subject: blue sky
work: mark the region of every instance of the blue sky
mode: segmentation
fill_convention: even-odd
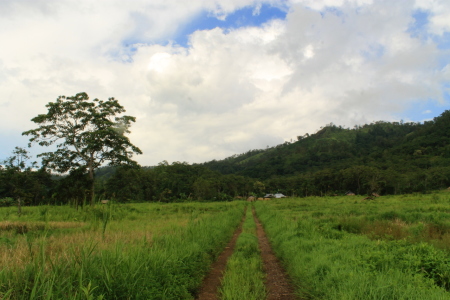
[[[450,52],[444,51],[446,50],[450,50],[450,34],[447,32],[440,36],[429,33],[428,29],[431,12],[423,10],[417,10],[412,13],[412,15],[414,22],[410,24],[408,31],[412,37],[420,39],[424,43],[431,41],[436,44],[438,49],[444,50],[442,55],[438,58],[439,61],[438,68],[443,68],[450,63]],[[437,102],[436,99],[417,99],[416,101],[412,101],[398,117],[403,118],[407,118],[414,121],[421,121],[425,119],[431,119],[438,116],[443,112],[449,108],[450,100],[450,93],[445,91],[445,90],[450,88],[450,84],[443,83],[442,86],[442,93],[444,102],[442,103]]]
[[[176,43],[184,47],[189,47],[189,36],[196,31],[201,30],[209,30],[218,27],[227,30],[236,29],[242,27],[258,27],[271,20],[276,19],[285,19],[287,14],[287,8],[284,9],[266,4],[264,4],[259,7],[249,6],[239,9],[229,14],[222,20],[216,16],[207,11],[203,11],[187,24],[184,24],[175,35],[174,40]]]
[[[240,8],[222,17],[214,14],[208,10],[200,10],[194,17],[189,19],[186,23],[181,23],[177,30],[171,34],[154,40],[142,39],[141,41],[137,35],[132,35],[122,42],[126,53],[130,55],[130,59],[124,61],[131,62],[133,56],[137,50],[134,44],[145,43],[151,44],[156,43],[166,45],[171,43],[188,48],[190,35],[196,31],[209,30],[216,28],[221,28],[226,32],[230,30],[237,29],[243,27],[258,27],[274,19],[278,19],[285,20],[288,10],[288,6],[276,5],[262,4],[257,6],[251,5]],[[138,23],[148,24],[148,20],[140,14],[135,14]],[[113,53],[114,56],[118,56],[120,61],[121,52]]]
[[[431,119],[439,115],[448,108],[448,103],[439,103],[430,99],[418,99],[409,104],[409,105],[402,113],[397,116],[400,118],[407,118],[414,121],[421,121],[425,119]],[[427,29],[429,22],[430,12],[422,10],[418,10],[412,13],[412,15],[414,22],[411,23],[408,30],[412,37],[420,39],[424,43],[428,42],[430,39],[434,41],[439,49],[450,49],[448,42],[445,36],[440,37],[431,35]],[[442,68],[446,66],[450,61],[448,57],[441,56],[439,66]],[[443,92],[444,98],[447,102],[450,100],[448,93]]]
[[[442,104],[438,104],[434,101],[430,99],[431,100],[425,100],[421,99],[414,103],[409,104],[407,108],[396,116],[398,119],[409,120],[415,122],[422,122],[426,120],[430,120],[442,114],[446,110],[450,109],[448,102],[450,99],[448,93],[445,98],[447,103]]]
[[[414,22],[410,24],[408,30],[414,38],[415,37],[422,39],[420,40],[426,41],[430,39],[436,44],[439,49],[446,50],[450,49],[450,32],[445,32],[441,35],[435,35],[428,32],[429,19],[431,16],[431,12],[422,10],[416,10],[412,15]]]
[[[183,47],[189,48],[189,38],[191,34],[199,30],[210,30],[218,27],[224,30],[225,32],[242,27],[258,27],[273,19],[285,20],[287,15],[288,10],[287,6],[282,8],[264,4],[259,7],[250,6],[239,9],[229,14],[222,20],[216,16],[207,11],[203,11],[187,24],[184,24],[176,33],[173,39],[175,43]],[[450,98],[450,93],[444,91],[450,87],[450,85],[443,85],[443,95],[444,102],[440,103],[432,99],[413,99],[405,108],[402,112],[395,115],[399,119],[405,118],[417,122],[430,119],[439,115],[449,108]],[[410,23],[407,31],[410,33],[411,37],[419,39],[425,43],[431,40],[435,43],[438,48],[442,50],[450,50],[450,33],[447,32],[440,36],[430,34],[427,29],[431,12],[419,9],[411,12],[411,15],[414,21]],[[383,46],[379,45],[374,45],[369,53],[363,53],[364,56],[370,59],[375,59],[383,56],[385,50]],[[321,12],[322,18],[327,14],[332,14],[343,17],[344,22],[345,17],[341,10],[335,7],[325,7]],[[450,63],[450,55],[446,53],[439,57],[439,66],[443,68]]]
[[[85,91],[93,98],[115,97],[137,121],[132,127],[130,138],[145,153],[135,158],[143,165],[155,165],[163,160],[172,161],[202,162],[279,144],[316,130],[329,123],[351,127],[380,120],[414,122],[432,119],[450,107],[450,1],[407,0],[403,1],[342,0],[239,0],[192,0],[186,3],[175,0],[96,1],[80,0],[75,7],[71,0],[59,0],[57,5],[46,1],[26,1],[4,0],[0,2],[0,40],[9,45],[0,49],[0,160],[10,155],[15,146],[27,147],[27,139],[20,134],[36,126],[30,120],[40,113],[45,113],[45,105],[60,95],[70,96]],[[30,149],[34,155],[47,150],[34,146]]]

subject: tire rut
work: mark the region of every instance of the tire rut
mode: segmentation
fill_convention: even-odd
[[[261,223],[257,217],[254,207],[252,207],[252,212],[257,228],[257,236],[263,262],[263,267],[266,274],[266,278],[265,283],[267,291],[267,300],[276,300],[280,299],[285,300],[297,299],[293,285],[280,262],[273,252],[268,239]]]
[[[199,300],[218,300],[218,290],[220,286],[223,275],[226,269],[226,265],[229,257],[233,254],[236,243],[237,240],[242,231],[242,225],[245,219],[246,209],[245,209],[243,218],[240,224],[234,233],[232,238],[227,245],[224,250],[219,256],[215,262],[211,266],[210,271],[204,279],[196,299]]]
[[[293,286],[288,276],[277,257],[274,254],[271,247],[262,225],[256,215],[254,208],[252,206],[252,212],[256,225],[256,233],[263,263],[264,271],[266,275],[265,284],[267,291],[267,295],[266,300],[293,300],[297,299]],[[218,258],[211,266],[210,272],[204,279],[196,299],[199,300],[219,300],[218,292],[226,267],[228,259],[233,253],[238,238],[242,231],[242,225],[245,219],[245,214],[239,226],[234,233],[232,238]]]

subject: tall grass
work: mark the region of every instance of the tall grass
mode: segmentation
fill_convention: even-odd
[[[450,287],[450,267],[448,254],[426,243],[411,243],[405,240],[395,241],[380,240],[374,241],[363,235],[357,235],[333,228],[333,218],[328,219],[329,224],[324,217],[319,223],[316,217],[311,216],[312,208],[317,204],[309,202],[307,206],[299,206],[303,200],[277,200],[272,202],[260,202],[255,205],[258,216],[262,222],[276,253],[282,260],[288,272],[295,282],[299,296],[308,299],[449,299],[450,295],[446,290]],[[288,206],[295,208],[295,212],[286,213],[285,209],[277,211],[278,208]],[[339,216],[340,210],[337,205],[334,210]],[[306,208],[303,212],[300,208]]]
[[[450,251],[450,216],[449,212],[450,192],[444,192],[435,192],[431,194],[420,194],[379,197],[368,201],[356,196],[332,197],[313,197],[297,199],[293,201],[276,201],[272,204],[277,210],[282,211],[285,216],[294,220],[307,217],[319,228],[326,228],[331,227],[335,229],[355,234],[363,234],[374,240],[399,240],[406,239],[415,243],[426,242]]]
[[[212,260],[218,255],[242,218],[244,203],[234,203],[200,204],[150,204],[85,208],[80,212],[72,211],[68,212],[61,208],[48,207],[51,220],[55,211],[64,211],[65,216],[55,215],[53,219],[77,219],[87,224],[70,232],[45,230],[39,230],[20,235],[9,232],[10,245],[2,244],[0,246],[7,254],[2,257],[2,269],[0,273],[0,294],[3,299],[193,299],[197,289]],[[38,219],[39,214],[27,207],[25,216],[32,220]]]
[[[252,214],[251,209],[247,209],[246,218],[243,224],[243,230],[237,240],[234,253],[228,260],[226,270],[220,290],[221,299],[228,300],[258,300],[266,298],[266,292],[264,282],[265,274],[264,274],[260,250],[258,244],[258,239],[256,235],[256,225]]]

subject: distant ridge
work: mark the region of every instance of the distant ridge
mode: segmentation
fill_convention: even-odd
[[[351,128],[345,128],[329,123],[314,134],[301,136],[293,143],[288,142],[263,150],[251,150],[245,153],[229,157],[225,159],[206,162],[201,165],[224,174],[237,174],[265,180],[273,177],[284,176],[290,176],[305,173],[316,172],[326,169],[343,169],[358,165],[372,166],[381,169],[394,168],[400,170],[406,169],[425,168],[437,165],[450,166],[450,111],[448,110],[432,120],[422,123],[406,122],[388,122],[380,121]]]

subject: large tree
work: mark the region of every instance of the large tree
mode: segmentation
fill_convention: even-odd
[[[83,92],[71,97],[59,96],[55,102],[49,102],[46,106],[49,111],[45,114],[40,114],[31,120],[40,127],[21,133],[30,136],[30,143],[37,143],[42,146],[50,146],[56,143],[56,150],[39,154],[42,159],[43,165],[60,173],[85,171],[91,183],[90,188],[90,198],[92,203],[94,196],[94,173],[97,168],[107,162],[111,165],[121,165],[125,164],[136,165],[137,163],[131,159],[134,154],[142,154],[141,150],[132,144],[125,134],[130,132],[129,128],[132,122],[135,122],[135,117],[122,115],[125,111],[124,107],[119,104],[118,100],[110,98],[106,101],[96,99],[90,100],[87,94]]]

